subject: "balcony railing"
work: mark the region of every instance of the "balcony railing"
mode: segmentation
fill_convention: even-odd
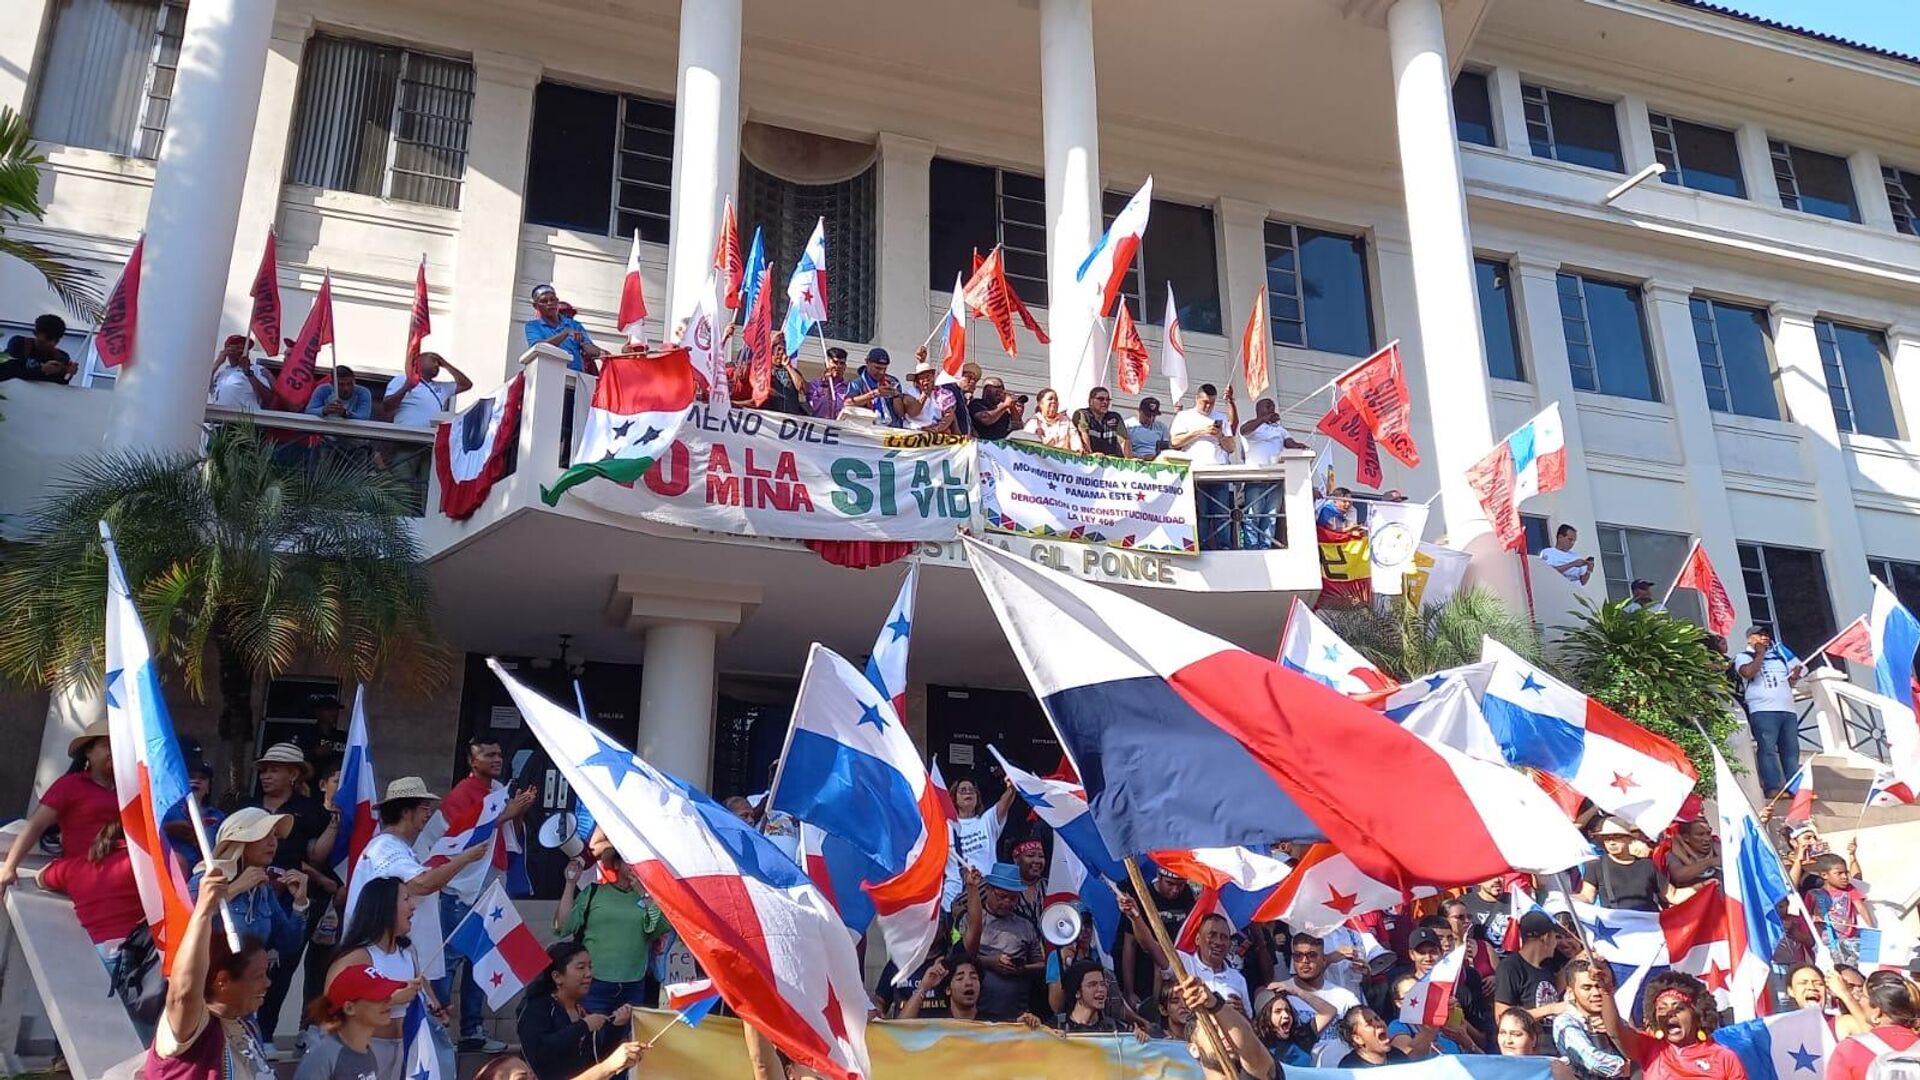
[[[425,514],[431,474],[435,427],[410,427],[381,422],[316,417],[302,413],[242,410],[221,406],[207,406],[206,419],[207,427],[247,421],[284,442],[275,459],[288,466],[306,469],[310,475],[324,465],[344,460],[364,463],[397,479],[403,485],[410,515],[418,518]]]

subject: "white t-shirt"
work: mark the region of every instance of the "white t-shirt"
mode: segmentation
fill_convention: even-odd
[[[1363,989],[1366,975],[1377,959],[1386,956],[1388,952],[1372,934],[1341,926],[1322,936],[1323,949],[1327,955],[1326,982],[1335,984],[1353,994],[1357,1000]],[[1353,948],[1356,960],[1350,961],[1333,955],[1341,948]]]
[[[1292,438],[1290,431],[1282,424],[1277,421],[1256,426],[1252,432],[1241,437],[1243,460],[1248,465],[1277,465],[1287,440]]]
[[[348,895],[343,911],[342,926],[350,925],[358,899],[367,880],[387,878],[409,881],[426,872],[409,845],[392,833],[380,832],[369,840],[352,872]],[[417,943],[436,945],[445,939],[441,929],[439,893],[417,896],[409,938]],[[440,978],[444,973],[444,962],[436,957],[424,974],[429,978]]]
[[[1744,700],[1750,712],[1795,712],[1793,691],[1789,681],[1789,665],[1778,656],[1769,654],[1763,660],[1759,671],[1753,679],[1745,681]],[[1754,649],[1749,648],[1742,651],[1737,660],[1737,665],[1743,667],[1755,659]]]
[[[903,409],[904,427],[913,430],[923,430],[939,425],[946,415],[948,404],[948,396],[936,386],[928,395],[919,414],[914,416],[905,416]],[[908,383],[905,392],[916,400],[921,400],[921,396],[914,384]]]
[[[1187,455],[1192,462],[1203,464],[1227,464],[1231,460],[1229,451],[1213,440],[1201,439],[1181,446],[1181,439],[1189,433],[1208,430],[1217,427],[1222,430],[1227,429],[1229,417],[1224,411],[1217,409],[1211,413],[1202,413],[1197,408],[1183,409],[1174,416],[1168,436],[1176,451]]]
[[[391,422],[403,426],[426,427],[439,414],[451,410],[457,391],[457,384],[452,381],[427,382],[423,380],[410,388],[397,406]]]
[[[1252,1002],[1244,975],[1229,965],[1218,971],[1209,968],[1196,954],[1182,951],[1179,956],[1186,969],[1210,989],[1224,998],[1237,998],[1242,1012],[1251,1017]]]
[[[263,408],[257,391],[244,371],[224,362],[214,380],[207,399],[209,404],[240,409],[257,410]],[[273,378],[258,361],[249,364],[253,375],[266,385],[272,388]]]
[[[961,870],[962,864],[971,866],[983,875],[989,873],[996,861],[997,847],[1004,821],[997,805],[993,804],[972,818],[962,818],[953,822],[949,861],[943,891],[943,904],[950,905],[963,893],[964,885]]]
[[[1313,1052],[1315,1067],[1336,1068],[1350,1049],[1338,1036],[1339,1020],[1350,1009],[1364,1004],[1358,995],[1342,986],[1336,984],[1329,978],[1323,978],[1321,988],[1311,992],[1324,1001],[1334,1010],[1334,1020],[1321,1033]],[[1298,1015],[1312,1016],[1315,1012],[1306,1001],[1295,994],[1289,994],[1290,1005]]]
[[[1541,559],[1568,580],[1576,584],[1581,584],[1582,575],[1588,573],[1588,569],[1584,564],[1585,557],[1573,551],[1563,551],[1556,547],[1549,546],[1540,553]]]

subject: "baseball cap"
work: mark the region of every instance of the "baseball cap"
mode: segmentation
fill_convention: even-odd
[[[890,356],[885,348],[881,347],[875,347],[870,349],[866,357],[867,361],[877,361],[890,364]]]
[[[407,983],[382,976],[371,965],[347,968],[338,973],[326,988],[326,996],[331,1005],[340,1006],[363,1001],[384,1002],[406,987]]]
[[[1424,947],[1442,948],[1442,943],[1440,937],[1436,930],[1428,927],[1422,927],[1414,930],[1409,938],[1408,945],[1409,951],[1417,950]]]
[[[1654,587],[1655,583],[1650,579],[1642,578],[1636,578],[1631,583],[1631,588],[1635,589],[1646,588],[1650,589]]]
[[[1530,911],[1521,917],[1519,925],[1522,940],[1546,936],[1556,933],[1559,927],[1550,916],[1541,911]]]
[[[1144,397],[1139,403],[1139,411],[1157,414],[1161,411],[1161,406],[1157,398],[1151,397]]]

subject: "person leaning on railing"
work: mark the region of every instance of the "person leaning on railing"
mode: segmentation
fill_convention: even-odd
[[[358,384],[353,369],[343,366],[335,366],[331,380],[317,387],[305,410],[308,415],[331,419],[371,420],[374,401],[371,392],[366,386]]]

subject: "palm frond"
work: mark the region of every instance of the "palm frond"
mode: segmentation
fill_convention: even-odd
[[[102,295],[93,284],[99,277],[92,269],[71,264],[62,256],[43,244],[0,234],[0,255],[9,255],[26,263],[41,275],[64,307],[77,318],[97,325],[104,316],[104,301]]]

